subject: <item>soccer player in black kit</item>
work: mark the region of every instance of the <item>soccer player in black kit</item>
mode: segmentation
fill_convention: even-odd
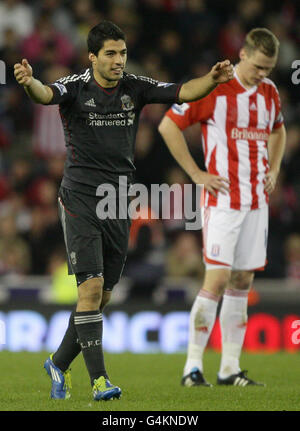
[[[139,115],[145,104],[152,103],[164,103],[168,104],[188,102],[204,97],[218,85],[233,78],[233,68],[228,60],[216,64],[207,75],[181,84],[159,82],[150,78],[124,73],[127,56],[125,36],[121,29],[111,22],[103,21],[90,30],[88,37],[88,54],[92,66],[81,73],[64,77],[49,85],[44,85],[33,77],[32,69],[26,59],[15,65],[15,76],[18,83],[24,86],[25,91],[34,102],[44,104],[58,104],[64,129],[67,152],[64,173],[58,197],[59,213],[63,229],[68,260],[69,274],[75,274],[78,288],[78,299],[76,308],[71,314],[68,327],[58,350],[46,360],[44,366],[52,381],[51,398],[66,399],[70,397],[70,364],[81,351],[90,377],[94,400],[107,400],[121,397],[121,389],[110,383],[104,364],[102,345],[102,311],[109,301],[113,287],[119,281],[125,261],[130,227],[130,218],[101,219],[97,216],[96,209],[99,198],[95,193],[100,184],[112,184],[117,190],[120,176],[126,177],[131,184],[134,168],[134,147]],[[216,181],[222,186],[222,180],[216,177]]]

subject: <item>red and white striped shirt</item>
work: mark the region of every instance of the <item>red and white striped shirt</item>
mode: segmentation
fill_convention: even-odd
[[[267,205],[269,200],[268,195],[264,190],[264,178],[269,169],[267,143],[270,134],[273,130],[282,126],[283,120],[279,95],[276,86],[271,80],[266,78],[257,86],[247,89],[242,85],[236,73],[235,78],[227,83],[218,85],[214,91],[204,98],[197,101],[180,105],[173,105],[166,114],[183,130],[189,126],[198,122],[201,124],[203,149],[207,171],[212,174],[219,175],[230,180],[230,193],[223,194],[218,192],[216,198],[205,190],[204,206],[214,206],[225,209],[248,210],[260,208]]]

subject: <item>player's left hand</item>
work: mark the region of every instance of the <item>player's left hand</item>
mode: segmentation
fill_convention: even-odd
[[[270,170],[266,175],[265,177],[264,184],[264,190],[269,194],[273,192],[275,188],[276,183],[278,174],[273,171]]]
[[[215,83],[219,84],[228,82],[229,80],[233,79],[234,75],[234,71],[233,66],[230,62],[229,60],[226,60],[222,62],[218,62],[216,65],[215,64],[211,70],[212,77],[215,82]]]

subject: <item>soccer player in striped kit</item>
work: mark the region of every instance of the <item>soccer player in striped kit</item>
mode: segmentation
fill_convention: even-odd
[[[275,66],[278,56],[279,42],[273,33],[264,28],[255,28],[248,33],[240,53],[240,62],[235,66],[234,79],[219,86],[206,97],[195,102],[172,106],[159,125],[159,130],[174,157],[195,183],[204,185],[203,220],[203,257],[206,268],[204,282],[191,310],[187,359],[183,371],[182,384],[186,386],[204,385],[210,386],[203,376],[203,354],[215,321],[218,302],[223,295],[220,316],[222,339],[222,356],[216,384],[248,386],[255,384],[240,368],[239,361],[247,325],[247,302],[255,271],[263,270],[266,263],[266,255],[268,228],[268,209],[269,195],[274,189],[284,152],[286,136],[278,92],[274,83],[267,77]],[[199,122],[201,126],[206,172],[199,169],[189,152],[182,131],[189,126]]]
[[[25,58],[15,65],[15,77],[33,101],[45,105],[58,104],[64,128],[67,153],[64,174],[59,192],[59,212],[64,234],[70,274],[76,274],[78,293],[76,309],[72,312],[67,330],[58,350],[47,359],[44,366],[52,381],[51,397],[57,399],[69,398],[70,378],[69,365],[81,351],[90,377],[94,401],[107,400],[121,397],[121,388],[110,383],[105,365],[102,344],[103,321],[102,313],[111,296],[111,292],[120,279],[126,258],[130,226],[130,219],[119,216],[106,218],[99,217],[98,210],[99,196],[97,192],[100,186],[108,184],[119,196],[119,180],[126,178],[126,184],[133,182],[135,139],[141,110],[147,103],[180,103],[204,97],[218,85],[233,78],[233,67],[228,60],[216,64],[206,76],[182,84],[159,82],[148,77],[129,74],[124,71],[127,58],[125,35],[119,27],[108,21],[103,21],[90,30],[87,41],[89,59],[92,65],[81,73],[64,77],[49,85],[44,85],[33,77],[32,69]],[[116,200],[116,213],[122,203]],[[125,197],[128,190],[123,191]]]

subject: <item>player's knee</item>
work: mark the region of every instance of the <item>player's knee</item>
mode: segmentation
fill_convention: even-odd
[[[229,280],[230,276],[219,276],[215,281],[214,288],[217,295],[221,295],[223,294]]]
[[[100,306],[102,298],[102,290],[104,282],[102,277],[96,277],[91,279],[87,280],[78,286],[78,305],[86,308],[96,309]]]
[[[203,288],[208,291],[216,295],[222,295],[230,278],[230,270],[225,270],[218,269],[214,270],[206,271],[205,279],[204,281]]]
[[[109,291],[103,291],[103,293],[100,306],[100,311],[102,312],[103,310],[110,300],[111,296],[111,292]]]
[[[231,276],[230,283],[231,284],[233,288],[240,290],[245,290],[250,289],[251,286],[253,281],[254,275],[254,273],[249,271],[233,271]]]

